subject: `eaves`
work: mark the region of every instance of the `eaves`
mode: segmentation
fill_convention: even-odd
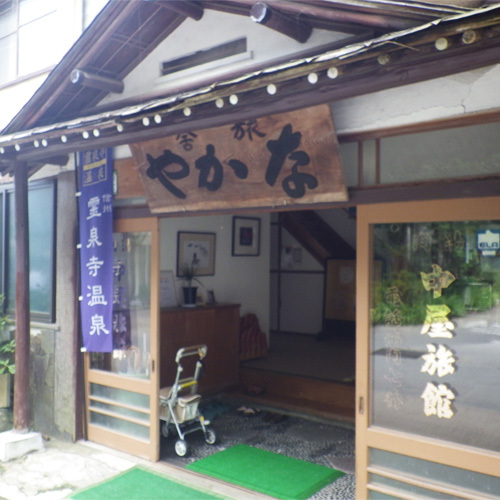
[[[139,104],[127,106],[0,136],[0,169],[9,171],[15,161],[26,161],[36,168],[46,163],[64,162],[64,155],[91,147],[111,147],[193,130],[226,124],[326,102],[330,102],[384,89],[440,77],[500,62],[500,5],[496,5],[432,21],[425,24],[305,58],[300,58],[187,91],[164,96]]]

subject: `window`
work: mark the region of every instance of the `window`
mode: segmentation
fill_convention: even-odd
[[[85,28],[109,0],[80,0],[81,14],[74,7],[74,3],[67,0],[0,0],[0,59],[3,63],[0,67],[0,85],[5,84],[34,73],[41,72],[53,66],[59,62],[75,40],[79,35],[77,21],[81,15],[81,21]]]
[[[0,0],[0,58],[5,62],[0,68],[0,84],[6,83],[14,79],[46,68],[56,63],[64,53],[65,47],[60,42],[59,18],[57,14],[57,9],[62,0]]]
[[[55,318],[55,258],[56,236],[56,181],[41,181],[29,185],[28,200],[29,231],[30,249],[29,255],[30,265],[30,299],[31,319],[40,321],[53,322]],[[14,193],[12,188],[0,191],[1,207],[0,256],[2,264],[0,274],[0,288],[5,297],[5,306],[7,313],[14,313],[15,305],[16,225],[15,218]]]

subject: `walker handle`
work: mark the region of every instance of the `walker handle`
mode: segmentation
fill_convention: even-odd
[[[202,359],[206,356],[207,352],[207,345],[197,345],[189,347],[185,347],[178,350],[176,355],[175,362],[178,363],[182,358],[190,356],[197,355]]]

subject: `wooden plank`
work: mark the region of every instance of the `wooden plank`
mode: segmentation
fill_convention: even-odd
[[[286,397],[301,400],[305,403],[315,403],[327,405],[335,409],[341,414],[353,416],[354,412],[354,397],[355,389],[353,385],[303,377],[262,370],[247,368],[240,365],[240,382],[242,389],[251,385],[255,385],[265,389],[266,395],[270,397]]]
[[[16,373],[14,379],[14,408],[13,417],[15,429],[24,431],[29,429],[30,419],[29,361],[30,355],[30,311],[29,288],[29,235],[28,212],[28,183],[27,174],[28,168],[26,163],[18,163],[14,166],[15,174],[14,179],[15,189],[16,251],[15,304],[15,319],[16,323],[15,336],[16,349],[15,354]]]
[[[255,208],[271,206],[291,206],[323,202],[346,201],[348,197],[337,139],[329,106],[323,105],[317,107],[251,120],[246,120],[230,125],[172,136],[131,145],[131,149],[138,166],[150,208],[153,213],[176,213],[235,208]]]
[[[117,199],[144,197],[145,193],[140,179],[140,175],[137,169],[137,164],[133,158],[126,158],[124,159],[114,160],[114,169],[117,175],[117,192],[114,197]]]

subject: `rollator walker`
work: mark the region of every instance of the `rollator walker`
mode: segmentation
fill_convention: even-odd
[[[175,444],[175,451],[177,455],[182,457],[187,455],[189,448],[184,436],[190,433],[201,430],[204,435],[205,442],[211,445],[215,443],[217,437],[215,432],[200,413],[198,408],[201,397],[197,392],[198,384],[198,379],[204,367],[202,361],[207,353],[207,345],[196,345],[189,347],[185,347],[178,350],[175,359],[177,370],[174,384],[170,387],[165,387],[160,390],[160,418],[163,422],[161,430],[163,436],[167,438],[174,427],[179,438]],[[183,359],[192,356],[198,356],[195,367],[193,377],[180,378],[184,369],[181,363]]]

